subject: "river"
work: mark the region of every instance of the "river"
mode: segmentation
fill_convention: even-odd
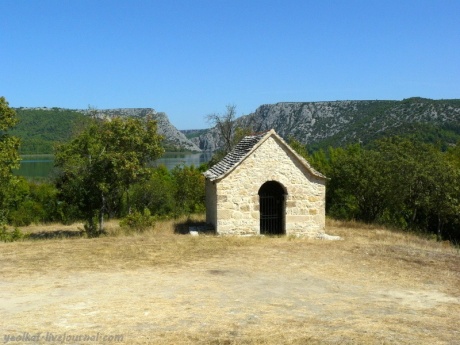
[[[20,158],[22,158],[20,168],[14,174],[28,178],[46,178],[51,177],[53,173],[54,159],[53,155],[25,155]],[[185,165],[190,166],[192,165],[197,166],[210,160],[212,156],[212,152],[192,153],[186,153],[166,152],[161,158],[155,161],[152,165],[157,166],[163,164],[170,170],[179,165]]]

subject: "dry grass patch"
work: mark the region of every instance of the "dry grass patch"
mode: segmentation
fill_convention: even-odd
[[[175,228],[190,220],[184,218],[176,220],[170,220],[159,222],[153,229],[140,233],[131,233],[125,236],[117,221],[112,221],[107,224],[108,235],[97,238],[69,238],[55,237],[40,241],[24,241],[5,244],[2,252],[3,260],[3,272],[8,274],[42,272],[60,270],[66,271],[91,270],[98,269],[111,271],[115,269],[134,269],[144,267],[152,267],[160,265],[181,266],[191,260],[207,258],[217,255],[221,255],[231,248],[237,248],[243,246],[249,246],[254,242],[258,242],[261,238],[251,238],[205,236],[195,237],[175,234]],[[78,232],[82,224],[76,224],[72,226],[44,225],[27,228],[26,233],[39,233],[61,231]],[[200,218],[192,218],[191,222],[200,220]]]
[[[460,312],[460,255],[457,249],[408,234],[393,232],[377,227],[328,221],[327,234],[343,236],[343,241],[330,241],[284,237],[246,237],[192,236],[174,234],[186,220],[159,222],[153,230],[123,237],[114,223],[110,236],[95,239],[77,238],[0,243],[1,276],[0,317],[5,321],[0,328],[0,333],[49,332],[123,334],[125,344],[423,344],[456,344],[460,338],[459,328]]]

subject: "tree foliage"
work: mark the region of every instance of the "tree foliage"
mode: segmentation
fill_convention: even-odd
[[[43,223],[63,221],[65,218],[57,198],[57,188],[52,184],[43,182],[39,183],[27,180],[21,177],[16,183],[14,196],[11,198],[10,209],[8,220],[9,223],[16,226],[26,226],[32,223]]]
[[[438,147],[409,138],[391,137],[376,141],[371,148],[365,148],[358,144],[349,145],[345,148],[329,148],[327,152],[321,150],[309,155],[301,144],[294,143],[293,148],[309,160],[312,165],[329,178],[326,191],[327,211],[329,216],[342,219],[353,219],[368,222],[375,222],[406,230],[431,233],[439,238],[460,240],[460,159],[460,143],[445,152]]]
[[[131,188],[130,193],[133,209],[142,213],[144,209],[148,209],[152,215],[162,218],[176,217],[185,214],[195,213],[204,211],[205,194],[204,177],[201,169],[191,166],[180,165],[169,171],[163,166],[151,169],[151,173],[148,180],[136,184]]]
[[[176,211],[176,205],[175,194],[176,184],[172,175],[163,164],[157,168],[152,168],[148,179],[139,183],[134,184],[130,190],[130,197],[132,208],[140,212],[146,208],[150,210],[150,213],[163,218],[169,217],[174,215]]]
[[[204,212],[205,188],[205,179],[201,171],[192,166],[187,166],[178,166],[172,170],[172,175],[174,178],[176,187],[175,194],[175,199],[180,213],[189,214],[200,212]]]
[[[77,214],[86,220],[86,229],[89,235],[96,236],[104,230],[103,225],[104,215],[116,212],[122,198],[133,184],[146,178],[149,173],[147,166],[148,162],[157,158],[164,152],[161,143],[162,137],[157,134],[157,123],[150,119],[143,120],[131,118],[116,118],[109,119],[96,119],[73,139],[69,143],[59,146],[56,151],[55,164],[61,171],[57,184],[61,197],[70,207],[74,206]],[[128,199],[128,209],[131,207]]]
[[[6,222],[10,208],[9,205],[14,194],[15,186],[18,182],[18,178],[15,177],[12,172],[15,169],[19,168],[20,157],[18,152],[20,143],[19,139],[8,134],[13,126],[17,123],[17,119],[15,111],[9,107],[9,104],[4,97],[0,97],[0,224]]]

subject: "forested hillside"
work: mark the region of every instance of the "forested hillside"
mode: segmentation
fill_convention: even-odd
[[[11,134],[21,138],[21,142],[20,153],[25,154],[52,153],[54,144],[68,141],[79,124],[83,126],[87,119],[83,112],[75,110],[58,108],[17,108],[16,111],[19,121],[16,127],[11,130]]]
[[[21,146],[20,150],[21,154],[42,154],[53,153],[53,148],[55,144],[69,141],[74,132],[85,126],[88,121],[88,110],[76,110],[60,108],[15,108],[19,121],[16,127],[11,130],[11,134],[21,138]],[[153,109],[149,108],[125,108],[119,109],[94,110],[100,116],[115,116],[141,118],[147,116],[151,116],[157,121],[159,133],[164,136],[163,145],[167,151],[201,151],[198,147],[190,141],[170,123],[166,114],[157,112]]]

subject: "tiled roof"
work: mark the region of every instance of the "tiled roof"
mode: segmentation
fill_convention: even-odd
[[[206,171],[203,176],[212,181],[223,178],[228,173],[249,155],[252,150],[261,142],[272,135],[278,139],[287,149],[291,151],[294,156],[314,175],[320,178],[327,178],[312,167],[304,158],[299,155],[280,137],[276,133],[273,129],[266,132],[250,135],[243,138],[232,151],[228,154],[219,162]]]
[[[263,133],[251,135],[245,137],[239,142],[235,148],[220,161],[213,166],[204,173],[205,177],[211,180],[215,180],[224,175],[245,158],[252,149],[268,132],[263,132]]]

